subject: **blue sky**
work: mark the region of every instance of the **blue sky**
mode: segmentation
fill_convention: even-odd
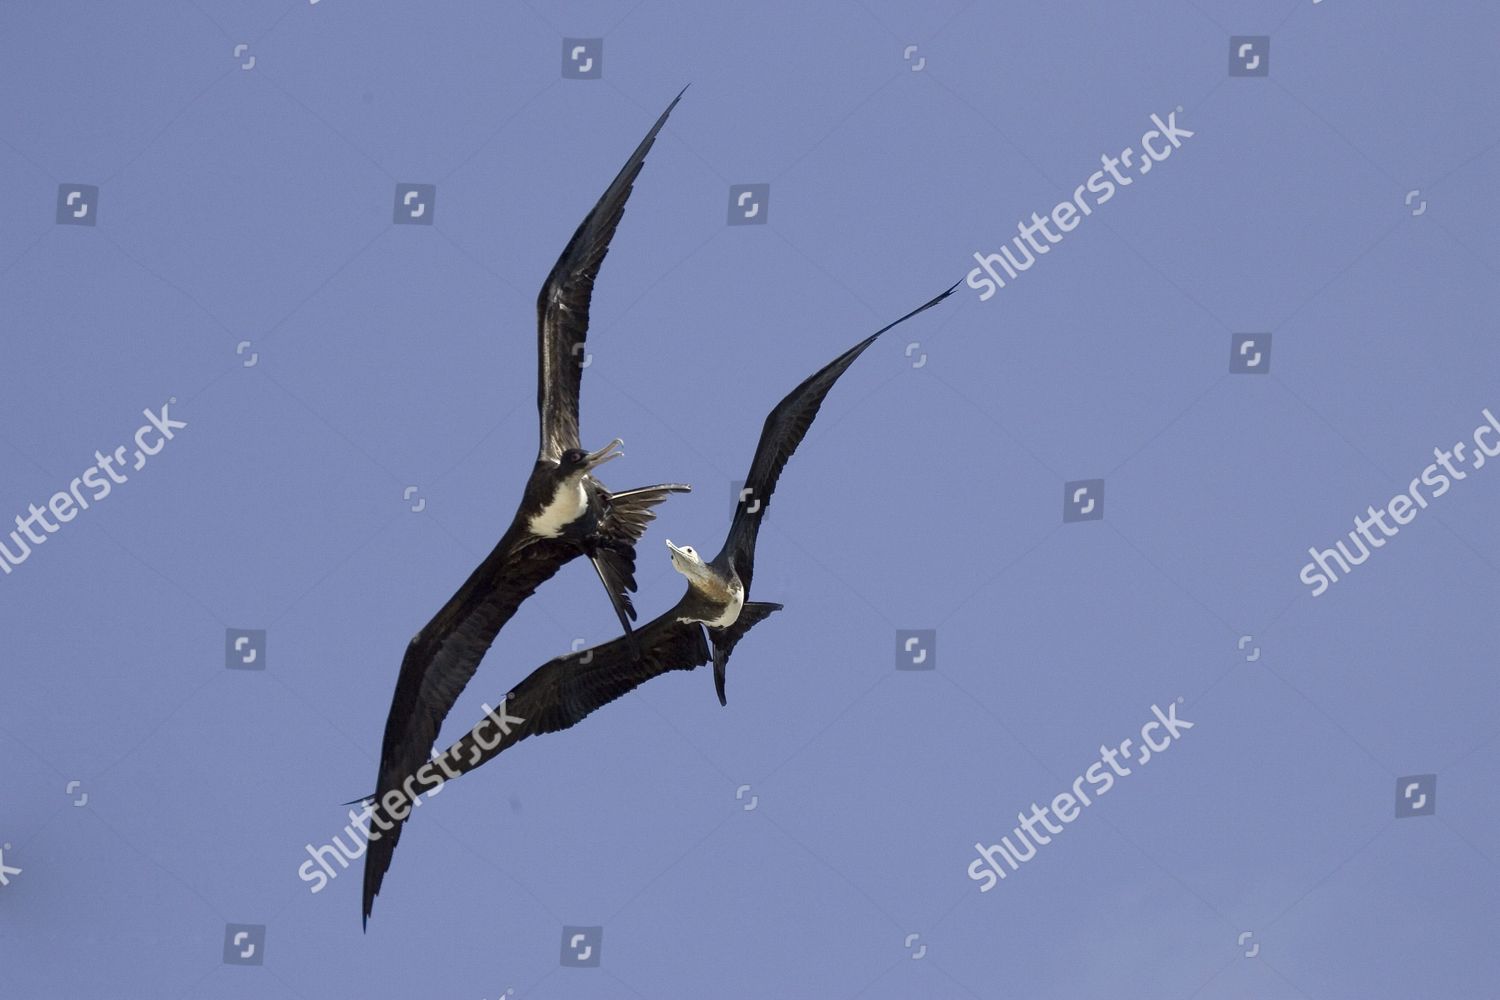
[[[1498,411],[1495,10],[1479,4],[1175,2],[1153,5],[839,2],[723,8],[670,2],[476,5],[186,0],[152,8],[7,5],[0,24],[0,298],[5,314],[0,429],[0,536],[127,441],[125,480],[51,531],[0,578],[0,873],[0,974],[8,995],[166,997],[1125,997],[1294,1000],[1493,996],[1500,814],[1493,615],[1500,584],[1499,469],[1476,468],[1323,594],[1298,579],[1301,568]],[[708,670],[664,676],[563,734],[527,741],[425,804],[409,825],[366,935],[359,930],[357,870],[312,893],[297,868],[349,821],[340,803],[368,791],[401,652],[509,523],[536,445],[534,295],[567,238],[661,109],[691,83],[647,162],[596,288],[581,411],[585,445],[623,437],[628,457],[600,471],[609,486],[688,481],[641,544],[637,607],[653,617],[680,596],[662,538],[715,551],[767,410],[802,377],[977,266],[1168,116],[1193,133],[984,300],[973,286],[885,337],[842,378],[782,479],[757,554],[754,597],[787,605],[738,647],[721,709]],[[546,584],[502,633],[443,731],[456,737],[537,664],[618,630],[591,570],[580,560]],[[1169,703],[1195,727],[1111,789],[990,892],[968,876],[976,845],[996,842]],[[165,404],[183,427],[134,470],[135,432]],[[595,967],[566,967],[567,927],[602,928]],[[935,631],[923,669],[898,669],[910,630]],[[424,185],[417,224],[396,224],[406,185]],[[729,226],[745,184],[760,211]]]

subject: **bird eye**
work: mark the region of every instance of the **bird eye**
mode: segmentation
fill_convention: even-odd
[[[563,453],[562,458],[563,463],[571,465],[577,464],[581,462],[585,456],[581,450],[577,449],[569,449]]]

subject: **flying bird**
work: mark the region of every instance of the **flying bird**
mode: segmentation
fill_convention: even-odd
[[[826,395],[843,372],[883,333],[950,296],[956,285],[855,345],[795,388],[771,412],[765,421],[741,498],[722,549],[715,558],[705,563],[692,547],[668,544],[672,565],[687,578],[687,591],[671,609],[634,631],[635,647],[626,635],[594,647],[560,656],[537,668],[506,695],[500,709],[492,711],[464,737],[423,765],[424,775],[411,774],[413,789],[430,791],[446,780],[472,770],[529,736],[562,731],[654,677],[675,670],[689,670],[713,661],[720,704],[725,704],[724,669],[733,648],[754,627],[783,605],[749,601],[757,532],[783,468],[808,431]],[[365,885],[380,885],[402,828],[399,820],[373,838],[365,858]]]
[[[634,546],[655,516],[653,508],[674,492],[688,492],[686,484],[664,484],[619,492],[608,491],[593,475],[600,466],[621,455],[619,438],[593,452],[582,449],[579,434],[579,394],[593,285],[646,156],[682,93],[662,113],[569,241],[544,283],[537,301],[538,323],[540,447],[514,519],[489,555],[410,643],[403,658],[385,730],[374,799],[376,803],[428,760],[442,723],[502,627],[539,586],[579,554],[590,558],[626,634],[626,645],[634,646],[631,622],[637,616],[628,592],[636,591]],[[370,844],[363,891],[363,911],[366,924],[396,837]]]
[[[679,546],[666,539],[673,567],[688,579],[688,591],[668,615],[681,624],[706,626],[711,646],[715,689],[721,705],[728,705],[725,691],[727,662],[734,647],[751,626],[781,606],[749,602],[757,535],[782,470],[807,433],[830,389],[855,360],[885,332],[942,301],[954,292],[957,284],[861,341],[802,382],[773,409],[765,421],[726,539],[716,557],[707,561],[691,546]]]

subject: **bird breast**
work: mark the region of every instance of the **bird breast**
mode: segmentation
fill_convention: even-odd
[[[530,518],[528,526],[531,533],[540,537],[553,538],[558,536],[585,512],[589,502],[581,477],[574,481],[561,483],[551,500],[545,504],[539,513]]]
[[[728,590],[728,601],[723,610],[717,618],[705,620],[705,624],[717,628],[724,628],[734,624],[738,619],[744,603],[744,587],[736,580]]]

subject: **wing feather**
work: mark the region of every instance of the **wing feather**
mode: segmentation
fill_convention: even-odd
[[[691,669],[709,661],[711,654],[701,625],[677,622],[673,616],[663,615],[635,632],[643,651],[637,660],[624,636],[594,648],[553,659],[526,677],[489,716],[438,757],[447,767],[433,766],[427,774],[466,773],[524,738],[569,728],[598,708],[617,699],[653,677],[672,670]],[[364,918],[366,923],[390,865],[407,817],[398,819],[379,804],[382,793],[377,794],[371,820],[371,838],[366,849],[364,877]],[[430,741],[418,757],[408,758],[406,771],[388,775],[383,766],[381,779],[392,788],[401,788],[429,763]],[[430,789],[414,782],[418,794]]]
[[[754,549],[760,527],[782,470],[809,430],[825,398],[838,379],[868,347],[885,332],[940,302],[954,291],[956,284],[939,295],[867,337],[806,379],[781,400],[766,418],[735,514],[724,545],[716,561],[730,557],[748,596],[753,570]]]
[[[634,632],[641,645],[638,659],[623,636],[587,650],[557,657],[531,673],[506,696],[505,713],[518,719],[494,746],[484,747],[482,737],[493,739],[493,733],[484,734],[487,723],[483,720],[444,753],[454,770],[462,773],[472,770],[523,739],[572,727],[596,710],[620,698],[648,680],[674,670],[689,670],[708,663],[712,655],[701,624],[677,622],[671,615],[661,616]]]
[[[411,640],[404,654],[383,737],[375,800],[396,788],[428,760],[441,725],[497,635],[526,599],[578,552],[572,545],[546,539],[523,542],[518,532],[508,532],[430,622]],[[367,921],[397,837],[391,837],[371,844],[365,867],[363,913]]]
[[[592,294],[595,279],[624,211],[635,180],[661,128],[680,99],[680,92],[638,145],[612,183],[575,232],[544,283],[537,300],[539,353],[538,407],[540,418],[540,458],[555,460],[566,450],[580,446],[578,423],[579,395]]]

